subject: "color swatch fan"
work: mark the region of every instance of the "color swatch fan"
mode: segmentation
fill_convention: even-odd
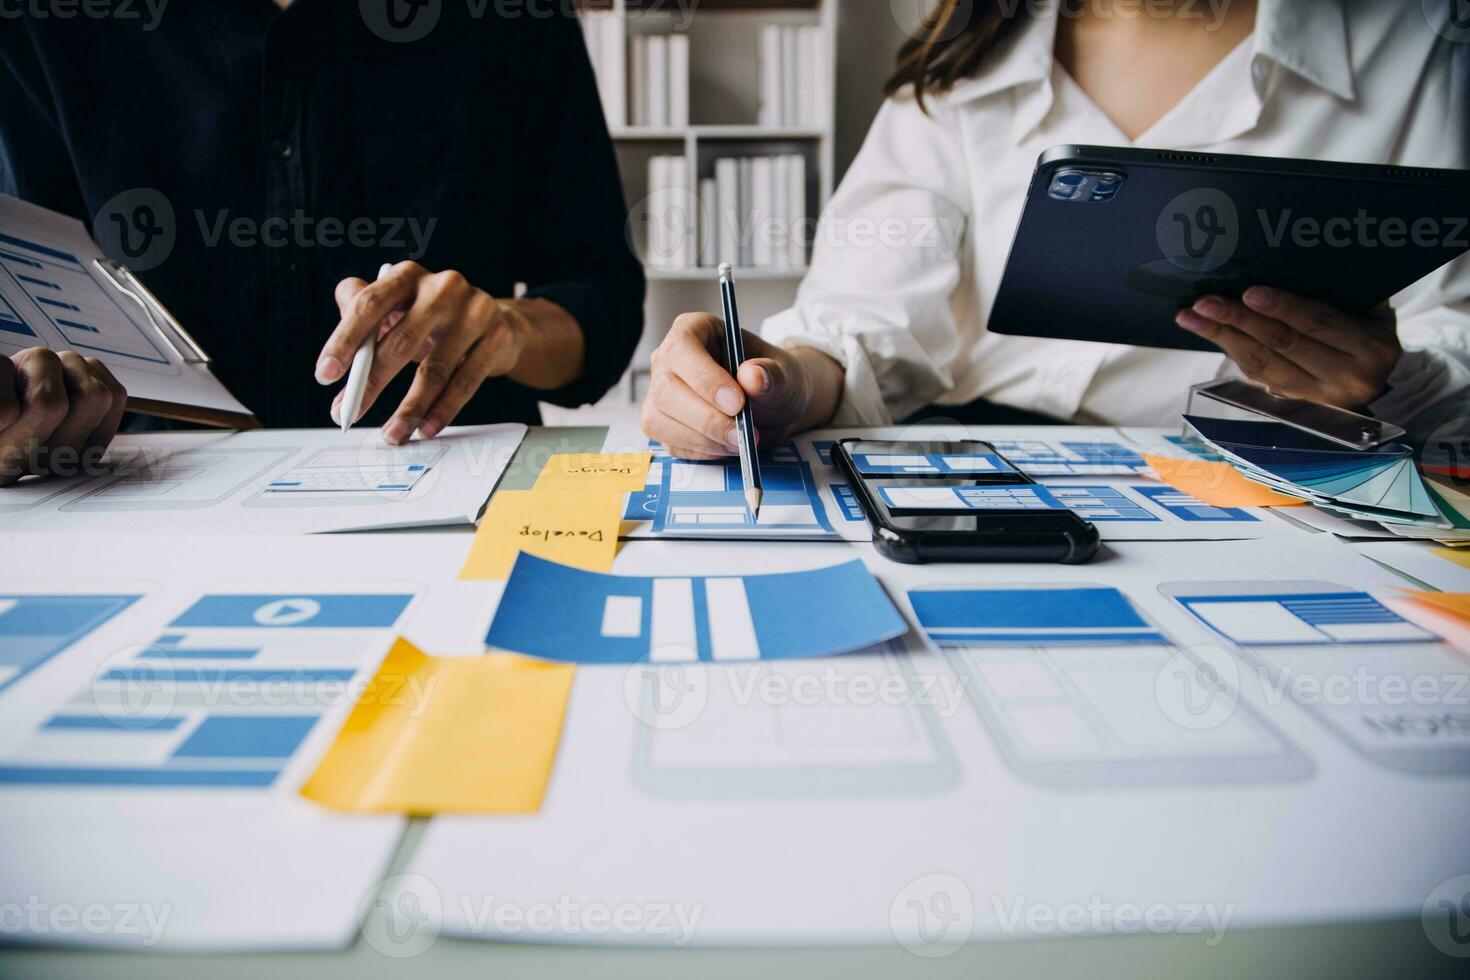
[[[1411,448],[1395,443],[1368,450],[1353,450],[1278,422],[1244,421],[1188,416],[1184,420],[1247,478],[1285,494],[1305,499],[1319,506],[1354,518],[1374,520],[1389,526],[1402,524],[1450,531],[1453,523],[1441,510],[1416,465]]]

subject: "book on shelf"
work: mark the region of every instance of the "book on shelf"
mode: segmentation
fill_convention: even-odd
[[[828,88],[830,77],[829,57],[823,28],[816,26],[765,25],[762,29],[760,44],[760,93],[759,124],[773,128],[820,128],[826,125],[825,112],[829,103]]]
[[[739,161],[733,158],[720,158],[715,165],[717,192],[714,210],[714,220],[717,226],[716,237],[718,245],[716,265],[728,263],[734,266],[740,266],[740,224]],[[706,202],[701,212],[708,213],[710,205]]]
[[[650,158],[648,169],[647,234],[643,259],[648,268],[660,271],[680,271],[696,266],[699,229],[697,199],[689,182],[689,166],[684,156],[658,155]]]
[[[699,264],[711,268],[725,261],[738,268],[797,270],[806,268],[807,230],[807,160],[801,155],[770,155],[754,157],[716,159],[713,178],[699,182],[699,240],[705,244],[699,251]]]
[[[704,178],[699,183],[700,218],[699,225],[699,264],[704,267],[716,267],[719,263],[720,247],[718,233],[718,208],[719,204],[718,183],[717,178]]]
[[[584,8],[578,13],[596,80],[605,118],[610,129],[618,129],[627,126],[627,64],[622,23],[613,10],[593,10]]]
[[[684,34],[636,35],[630,39],[629,56],[633,66],[630,94],[632,125],[636,127],[658,128],[683,128],[689,126],[689,85],[690,63],[689,37]]]

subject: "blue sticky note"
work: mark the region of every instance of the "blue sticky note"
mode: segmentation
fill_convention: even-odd
[[[629,577],[582,571],[522,553],[512,570],[485,642],[491,647],[560,662],[596,664],[787,659],[835,655],[873,646],[906,633],[908,626],[861,560],[812,571],[767,575]]]
[[[1090,644],[1097,645],[1157,644],[1167,642],[1120,591],[1111,587],[1082,587],[974,589],[923,589],[910,591],[909,598],[922,628],[940,645]]]

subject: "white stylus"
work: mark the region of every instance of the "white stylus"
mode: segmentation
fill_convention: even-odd
[[[341,429],[344,433],[354,424],[360,411],[362,399],[372,366],[376,348],[378,328],[375,324],[373,330],[355,353],[347,378],[339,415]],[[377,277],[379,282],[391,273],[392,265],[386,263],[381,266]]]

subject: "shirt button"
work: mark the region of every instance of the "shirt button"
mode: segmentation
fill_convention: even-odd
[[[290,159],[294,152],[294,149],[289,141],[279,139],[272,142],[270,149],[273,156],[277,159],[283,161]]]

